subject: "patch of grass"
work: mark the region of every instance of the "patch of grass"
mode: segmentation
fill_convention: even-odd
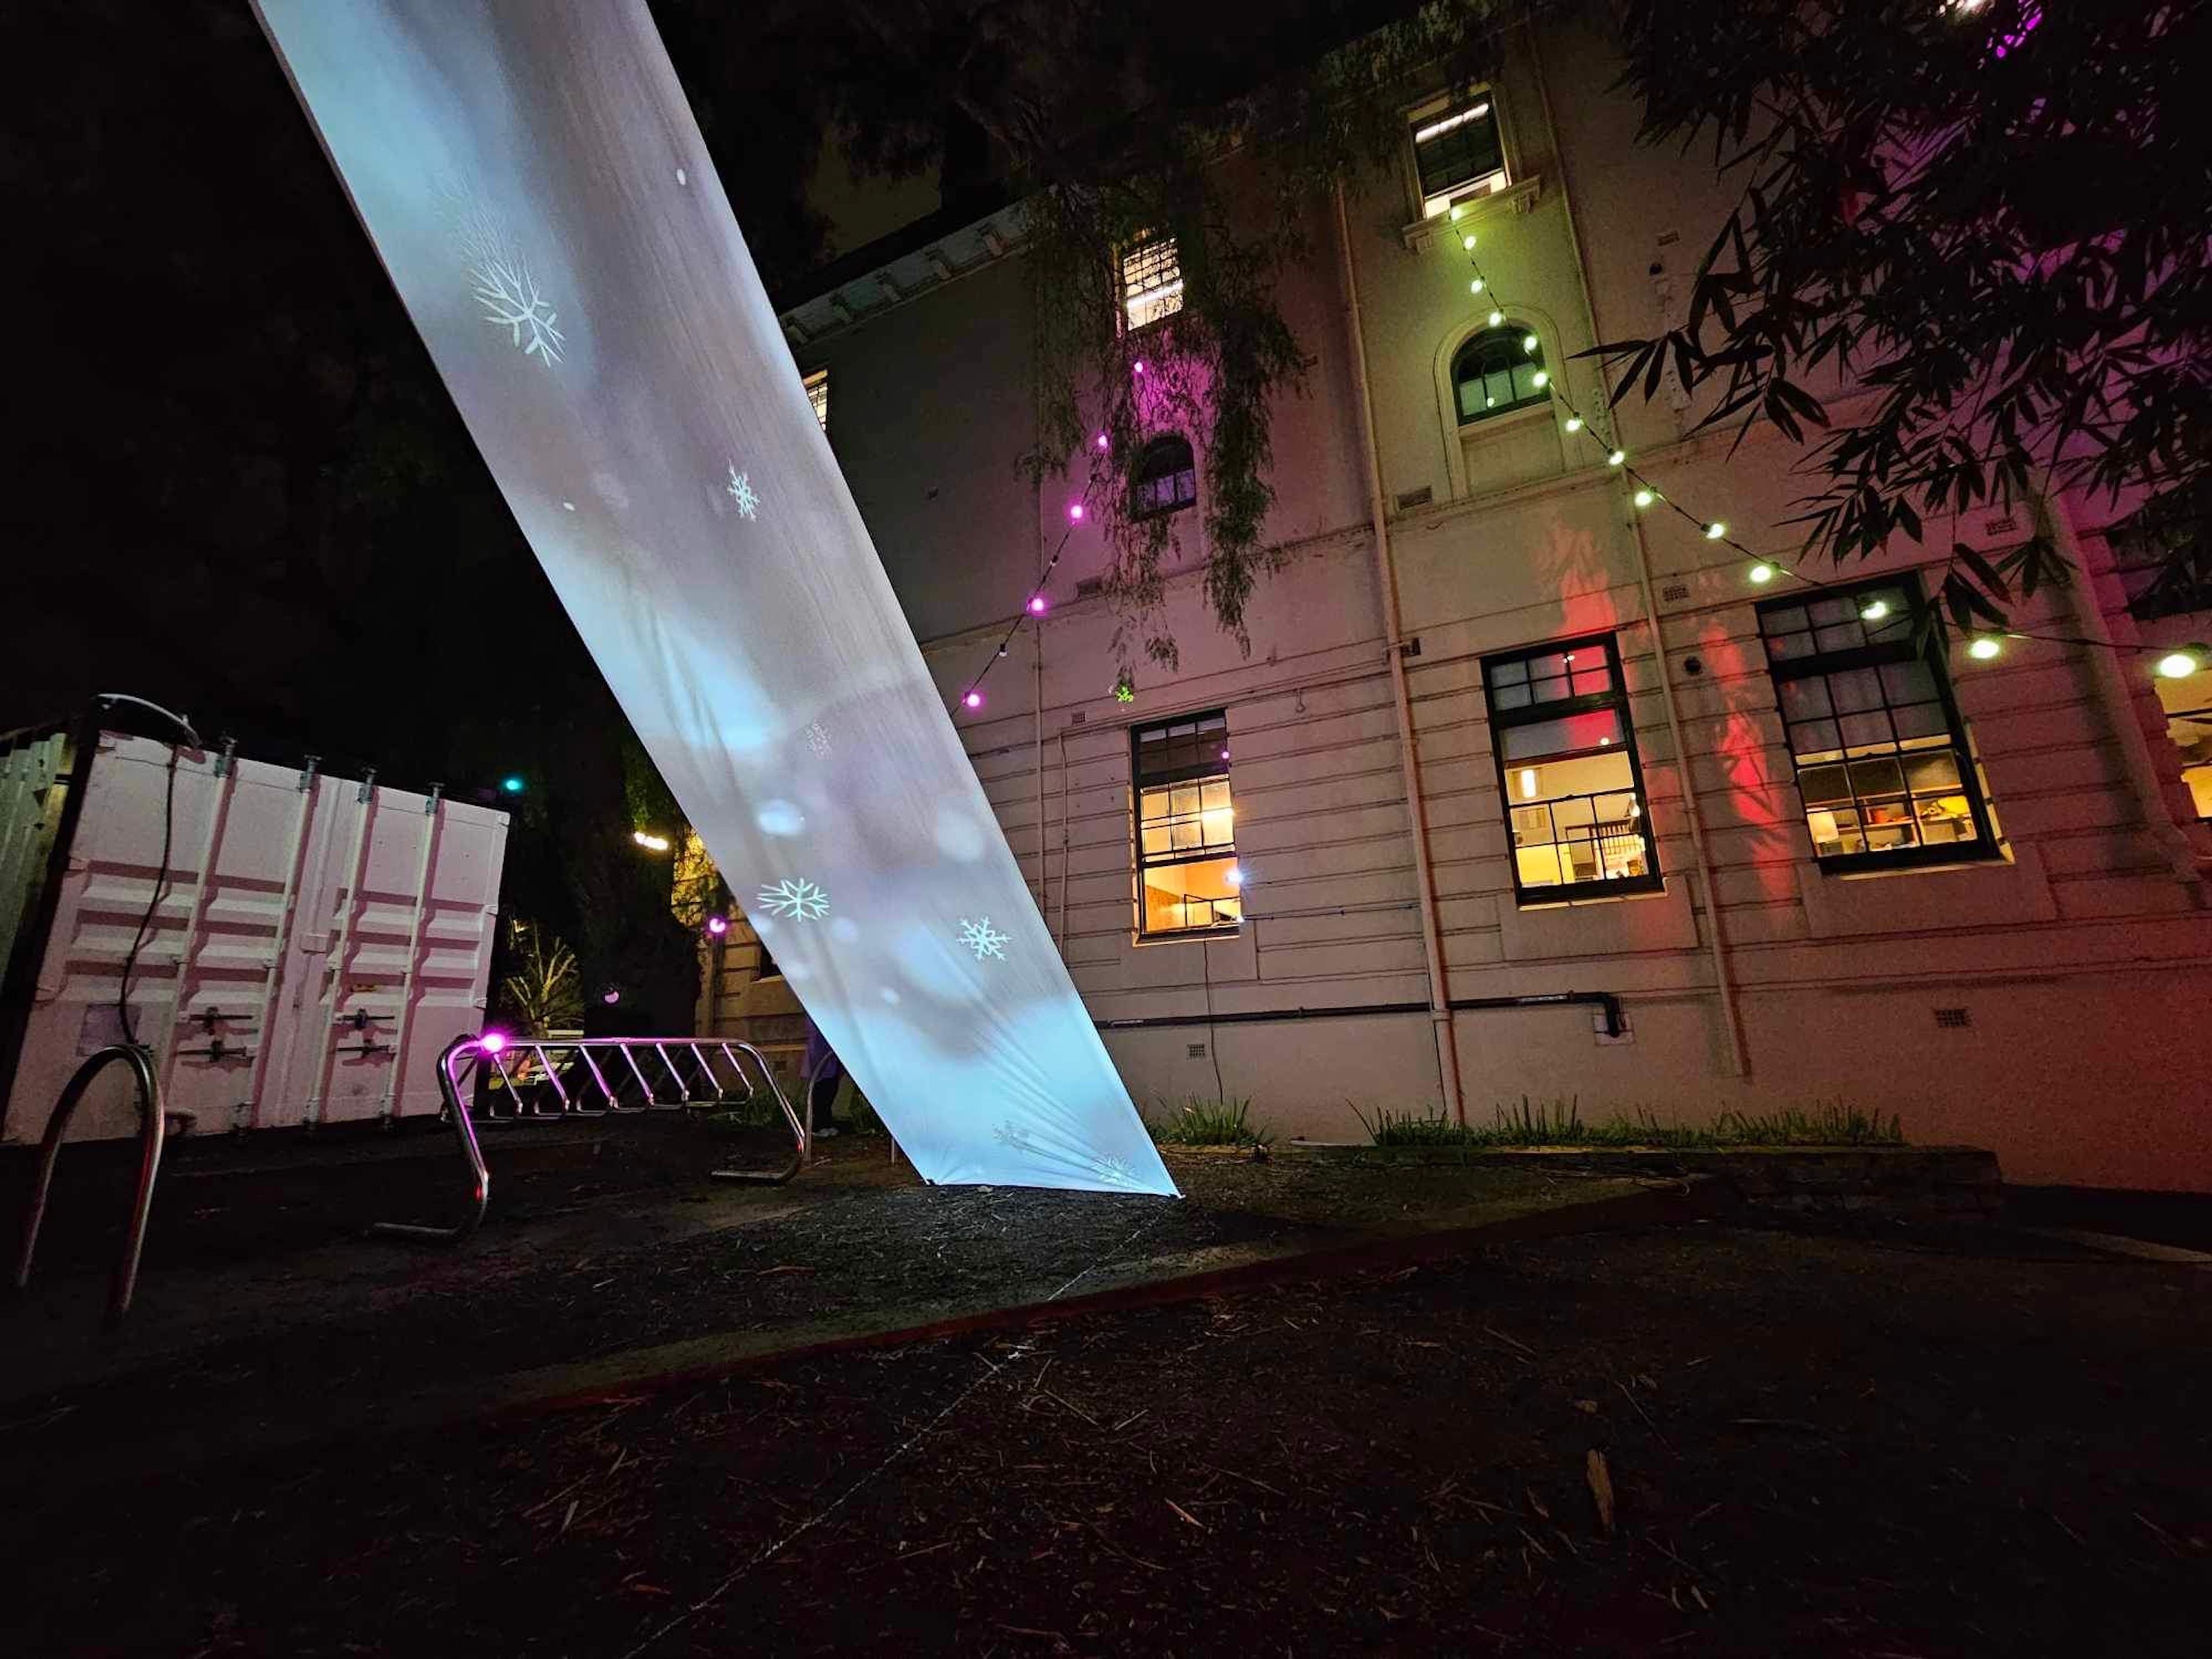
[[[1157,1097],[1158,1114],[1144,1117],[1146,1128],[1155,1143],[1193,1146],[1267,1146],[1276,1138],[1273,1129],[1249,1120],[1249,1098],[1230,1100],[1191,1096],[1172,1103],[1164,1097]]]
[[[1454,1146],[1482,1149],[1530,1146],[1648,1147],[1679,1149],[1790,1146],[1817,1146],[1904,1145],[1900,1116],[1864,1111],[1839,1101],[1755,1114],[1722,1111],[1706,1126],[1662,1123],[1647,1107],[1587,1125],[1580,1116],[1578,1097],[1539,1103],[1524,1095],[1517,1103],[1499,1103],[1490,1125],[1459,1124],[1436,1107],[1418,1114],[1378,1109],[1372,1121],[1355,1105],[1352,1110],[1377,1146]]]

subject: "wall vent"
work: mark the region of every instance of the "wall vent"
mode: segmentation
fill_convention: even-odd
[[[1076,585],[1075,592],[1078,599],[1095,597],[1103,592],[1103,579],[1100,577],[1079,579]]]
[[[1187,1054],[1188,1058],[1195,1060],[1207,1058],[1207,1044],[1204,1042],[1193,1042],[1187,1045]]]
[[[1419,635],[1400,642],[1399,653],[1401,658],[1419,658],[1421,654],[1421,641]]]
[[[1687,584],[1681,583],[1668,583],[1661,589],[1661,598],[1669,601],[1680,601],[1688,599],[1691,596],[1691,590]]]
[[[1935,1023],[1937,1027],[1946,1029],[1969,1029],[1972,1023],[1969,1010],[1963,1007],[1939,1007],[1933,1010]]]
[[[1395,505],[1398,511],[1406,512],[1430,505],[1433,500],[1432,486],[1425,486],[1396,495]]]

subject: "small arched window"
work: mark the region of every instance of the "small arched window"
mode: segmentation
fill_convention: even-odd
[[[1179,435],[1170,434],[1151,440],[1139,456],[1132,486],[1130,516],[1141,520],[1170,513],[1194,505],[1197,495],[1194,455],[1189,443]]]
[[[1549,400],[1548,379],[1540,345],[1532,331],[1511,325],[1484,330],[1472,337],[1458,350],[1453,360],[1452,374],[1459,422],[1463,426],[1520,409],[1544,404]]]

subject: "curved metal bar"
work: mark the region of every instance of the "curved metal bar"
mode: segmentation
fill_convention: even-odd
[[[484,1218],[490,1188],[489,1176],[455,1071],[456,1061],[464,1054],[480,1057],[485,1054],[479,1036],[465,1033],[448,1044],[438,1060],[438,1077],[446,1107],[453,1121],[457,1139],[473,1176],[472,1207],[463,1221],[448,1228],[420,1224],[377,1223],[371,1231],[384,1236],[416,1238],[443,1243],[457,1243],[472,1235]],[[489,1054],[495,1065],[500,1058],[495,1049]]]
[[[140,1172],[123,1256],[113,1278],[106,1316],[112,1321],[127,1313],[132,1302],[166,1132],[151,1052],[142,1045],[116,1044],[97,1050],[82,1063],[66,1085],[48,1121],[42,1141],[34,1190],[27,1213],[14,1283],[19,1291],[27,1286],[48,1200],[54,1165],[70,1117],[95,1076],[118,1060],[131,1066],[136,1080],[142,1124],[142,1152]]]
[[[808,1127],[786,1097],[764,1058],[754,1046],[740,1042],[734,1045],[737,1049],[750,1056],[774,1097],[794,1137],[795,1152],[789,1164],[776,1170],[756,1171],[725,1168],[710,1171],[711,1177],[717,1180],[757,1182],[777,1185],[787,1181],[811,1162],[812,1138]]]

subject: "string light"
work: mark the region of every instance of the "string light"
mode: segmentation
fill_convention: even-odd
[[[1578,414],[1571,414],[1565,424],[1565,429],[1570,434],[1578,433],[1583,428],[1584,422]]]
[[[1758,561],[1752,565],[1747,573],[1748,580],[1755,585],[1765,585],[1770,583],[1778,573],[1778,568],[1767,561]]]
[[[1539,368],[1532,376],[1532,385],[1538,389],[1543,388],[1548,385],[1549,378],[1547,372]]]
[[[1503,310],[1493,308],[1488,315],[1487,323],[1490,327],[1498,327],[1504,321]]]
[[[1705,525],[1703,533],[1707,540],[1722,540],[1727,534],[1727,526],[1723,521],[1715,520]]]
[[[1891,609],[1886,599],[1875,599],[1863,607],[1859,613],[1863,621],[1878,623],[1887,617]]]
[[[1462,240],[1464,248],[1471,251],[1476,246],[1476,235],[1472,233],[1467,233],[1463,237]]]
[[[1524,350],[1533,356],[1540,349],[1540,341],[1537,335],[1532,332],[1524,336],[1522,342]]]
[[[2001,641],[1995,635],[1984,634],[1972,637],[1967,647],[1969,656],[1978,660],[1989,660],[1998,657],[2002,648]]]
[[[1626,463],[1626,453],[1624,448],[1615,447],[1611,450],[1607,458],[1607,465],[1616,468],[1621,467]]]
[[[2202,668],[2209,653],[2204,646],[2193,645],[2172,650],[2160,658],[2154,665],[2155,671],[2160,677],[2176,679],[2190,678]]]
[[[964,695],[962,700],[965,707],[970,709],[981,708],[986,700],[979,689],[970,689]]]
[[[1472,279],[1470,284],[1470,293],[1479,295],[1483,291],[1486,286],[1485,279],[1478,276]]]
[[[1633,498],[1635,505],[1639,508],[1648,508],[1658,499],[1656,492],[1647,486],[1638,489]]]

